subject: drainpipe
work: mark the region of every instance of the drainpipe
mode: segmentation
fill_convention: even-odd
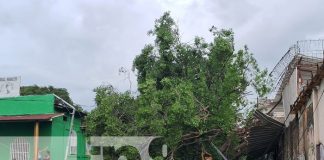
[[[70,142],[70,136],[72,132],[73,125],[75,113],[75,109],[73,109],[71,121],[70,126],[68,139],[66,149],[65,155],[65,159],[63,160],[67,160],[69,150]]]
[[[61,98],[54,94],[54,96],[58,99],[62,101],[67,105],[73,109],[72,114],[70,125],[69,134],[68,138],[67,143],[66,149],[65,156],[64,160],[67,160],[68,156],[69,149],[70,143],[70,136],[72,132],[74,121],[75,115],[75,111],[76,111],[75,107],[67,102]]]

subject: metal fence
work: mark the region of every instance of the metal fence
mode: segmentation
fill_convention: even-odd
[[[300,57],[306,57],[310,64],[311,63],[318,63],[318,62],[323,60],[324,56],[323,57],[324,51],[324,39],[319,39],[321,40],[305,40],[299,41],[291,47],[289,49],[276,65],[270,74],[270,75],[274,81],[274,85],[272,91],[272,93],[280,94],[282,91],[282,87],[286,84],[288,80],[287,78],[288,76],[289,78],[297,64]]]

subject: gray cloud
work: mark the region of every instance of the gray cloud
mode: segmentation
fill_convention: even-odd
[[[119,75],[118,70],[121,66],[131,69],[132,61],[145,44],[154,41],[151,37],[146,36],[147,31],[153,27],[155,20],[165,11],[169,10],[179,24],[182,40],[191,41],[195,35],[206,37],[207,41],[211,39],[211,34],[207,31],[212,25],[225,28],[233,28],[236,34],[236,41],[238,48],[246,43],[262,65],[271,68],[281,57],[291,44],[300,39],[313,38],[319,38],[324,35],[324,1],[293,1],[237,0],[229,1],[221,0],[217,1],[209,0],[200,1],[196,0],[163,1],[137,0],[132,1],[120,0],[103,1],[98,0],[90,1],[83,0],[79,1],[42,1],[38,0],[22,1],[0,1],[0,76],[22,75],[23,85],[37,84],[42,85],[52,85],[67,88],[75,102],[92,107],[94,95],[92,89],[103,83],[111,83],[121,91],[129,89],[129,85],[124,75]],[[132,73],[133,88],[135,88],[136,78]]]

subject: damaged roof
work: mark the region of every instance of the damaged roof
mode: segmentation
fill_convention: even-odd
[[[278,137],[283,133],[284,126],[285,125],[281,123],[264,114],[260,111],[256,110],[254,114],[255,120],[257,121],[257,125],[251,128],[247,139],[248,143],[248,147],[247,151],[248,159],[256,159],[270,152],[274,149],[277,144],[279,139]]]

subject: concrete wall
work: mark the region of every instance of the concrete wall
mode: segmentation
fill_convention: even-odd
[[[293,115],[289,115],[290,109],[290,107],[295,101],[298,95],[297,90],[297,69],[295,69],[292,74],[288,82],[284,88],[282,93],[283,99],[282,97],[284,111],[285,115],[285,119],[289,116],[289,117],[285,124],[287,127],[289,124],[289,123],[294,117]]]
[[[71,116],[66,117],[66,120],[64,120],[62,115],[62,117],[58,117],[53,119],[52,126],[52,141],[51,145],[52,159],[64,159],[66,149],[70,126],[71,118]],[[81,125],[81,121],[79,118],[75,118],[74,122],[73,129],[77,134],[78,145],[77,150],[77,155],[70,155],[68,156],[69,160],[82,160],[87,159],[86,152],[86,141],[85,136],[83,132],[80,127]],[[61,138],[64,137],[66,138]]]
[[[0,159],[10,159],[10,144],[14,142],[17,138],[22,138],[26,140],[30,145],[29,149],[30,149],[30,158],[31,160],[34,156],[34,141],[33,137],[34,133],[34,122],[8,122],[4,123],[0,123]],[[49,136],[51,131],[50,122],[41,122],[40,125],[40,136]],[[40,150],[45,149],[46,147],[50,146],[50,139],[46,139],[44,138],[39,140],[39,146]]]
[[[65,121],[62,116],[54,118],[51,122],[40,122],[40,128],[39,149],[41,155],[46,155],[49,151],[52,160],[63,160],[65,155],[68,138],[71,119],[69,115]],[[27,140],[30,145],[30,159],[32,159],[34,155],[34,137],[33,139],[34,131],[34,122],[8,122],[4,123],[0,123],[0,159],[10,159],[10,144],[18,137],[23,137]],[[70,160],[87,160],[89,156],[86,156],[86,141],[85,136],[83,132],[80,128],[81,124],[81,120],[79,118],[75,118],[73,128],[75,132],[76,130],[78,142],[77,155],[69,155],[68,158]]]
[[[54,99],[55,99],[54,95],[48,94],[50,95],[30,96],[24,96],[8,98],[0,98],[0,116],[19,115],[23,115],[44,114],[49,114],[54,113]]]
[[[312,113],[313,109],[313,105],[309,103],[309,105],[305,107],[304,111],[300,112],[300,114],[292,120],[287,128],[285,128],[284,135],[284,160],[306,159],[311,160],[315,160],[316,154],[316,146],[314,142],[314,130]]]
[[[284,152],[285,154],[284,159],[317,159],[316,156],[320,154],[317,149],[319,145],[324,143],[324,80],[322,80],[320,86],[314,88],[312,93],[308,100],[298,113],[297,116],[295,115],[294,119],[289,122],[288,126],[285,130],[284,139]]]
[[[50,152],[51,159],[55,160],[59,160],[64,159],[69,133],[71,119],[71,115],[68,113],[66,113],[66,119],[63,119],[63,116],[57,117],[51,121],[45,122],[40,122],[40,134],[39,145],[40,151],[43,155],[43,151]],[[41,96],[23,96],[11,98],[4,98],[0,99],[0,116],[15,115],[47,114],[56,112],[54,109],[54,95],[43,95]],[[27,137],[28,141],[30,141],[31,157],[33,157],[34,150],[33,149],[34,122],[2,122],[0,125],[0,159],[9,159],[10,153],[10,147],[8,147],[12,141],[12,139],[6,137],[21,136]],[[80,127],[81,126],[81,122],[80,118],[76,116],[73,127],[77,134],[78,143],[77,154],[75,155],[69,155],[69,160],[84,160],[89,158],[85,155],[86,151],[86,143],[85,136],[83,132]],[[1,150],[4,146],[5,149]]]
[[[320,86],[316,89],[313,90],[314,108],[313,107],[314,119],[314,140],[316,145],[323,144],[324,144],[324,94],[323,96],[324,90],[324,80],[322,80]],[[322,154],[324,154],[323,152]]]

